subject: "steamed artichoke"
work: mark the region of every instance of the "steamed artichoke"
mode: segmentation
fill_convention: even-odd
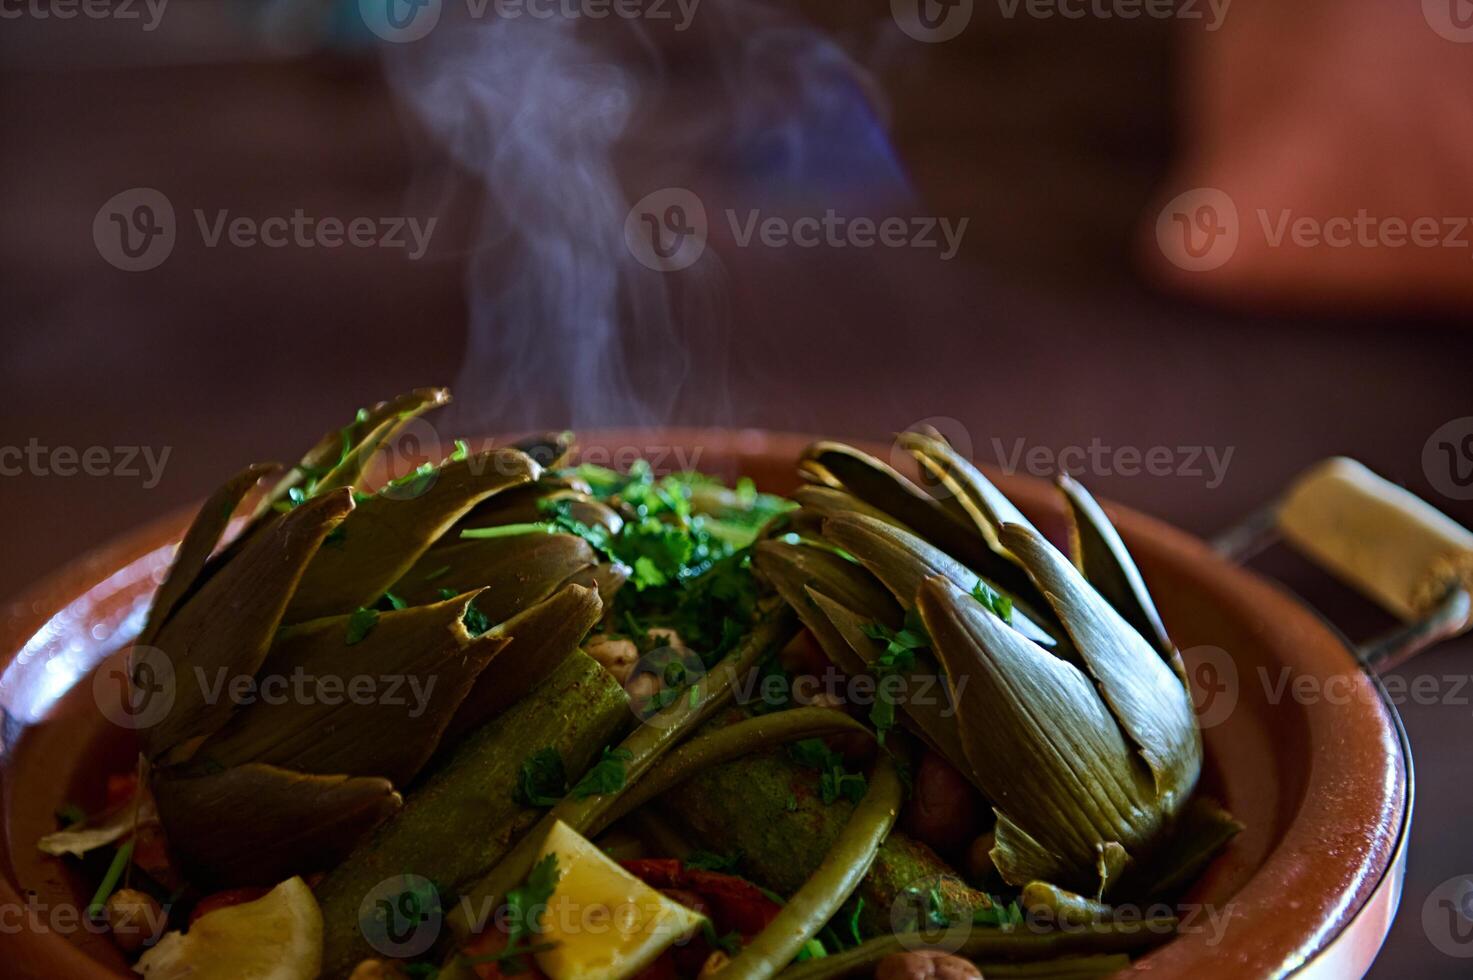
[[[1203,748],[1182,665],[1132,559],[1103,512],[1084,489],[1066,478],[1060,482],[1074,523],[1072,565],[992,483],[933,431],[905,433],[899,441],[937,485],[935,496],[876,458],[837,443],[817,443],[805,452],[799,472],[813,484],[796,493],[802,509],[757,548],[756,564],[798,612],[835,665],[851,673],[943,675],[951,698],[942,704],[908,699],[893,706],[903,721],[970,779],[992,804],[996,815],[991,861],[1005,882],[1024,889],[1024,901],[1052,906],[1154,898],[1204,862],[1240,828],[1225,812],[1196,793]]]

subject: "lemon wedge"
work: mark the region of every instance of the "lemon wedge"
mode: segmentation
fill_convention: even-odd
[[[321,972],[322,946],[322,915],[312,892],[299,876],[283,882],[258,900],[208,912],[193,923],[187,933],[170,932],[140,958],[134,969],[150,980],[310,980]]]
[[[554,853],[561,876],[544,913],[537,944],[554,944],[534,957],[539,968],[553,980],[626,980],[650,965],[667,947],[705,921],[703,916],[661,894],[620,867],[593,844],[560,820],[551,830],[539,855],[539,861]]]

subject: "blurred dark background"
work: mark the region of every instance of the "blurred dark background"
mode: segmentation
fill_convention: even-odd
[[[357,407],[415,385],[456,383],[460,427],[485,432],[542,424],[713,423],[882,439],[922,419],[944,417],[988,463],[1042,446],[1032,468],[1047,472],[1067,447],[1172,448],[1172,473],[1132,473],[1119,455],[1075,469],[1098,492],[1206,536],[1270,499],[1301,469],[1330,454],[1351,454],[1469,524],[1473,510],[1454,480],[1459,462],[1425,451],[1435,432],[1472,433],[1469,245],[1452,234],[1473,209],[1465,99],[1472,39],[1434,5],[1236,0],[1221,14],[1120,17],[1121,4],[1065,4],[1084,16],[1038,16],[1003,0],[961,5],[968,23],[949,41],[917,40],[881,2],[783,7],[705,0],[686,29],[611,20],[495,37],[468,51],[445,40],[462,26],[450,14],[425,40],[378,44],[354,4],[171,2],[158,15],[58,18],[56,2],[12,6],[0,35],[0,447],[106,447],[115,473],[65,476],[27,464],[2,475],[5,597],[116,534],[199,498],[247,458],[288,458]],[[1473,870],[1473,846],[1461,821],[1473,800],[1464,772],[1468,706],[1404,706],[1419,771],[1417,810],[1403,910],[1374,976],[1465,974],[1423,934],[1421,905],[1439,882]],[[740,246],[722,214],[727,207],[789,217],[839,211],[968,219],[957,256],[943,261],[934,249]],[[589,259],[637,198],[672,185],[695,189],[711,218],[708,252],[690,269],[664,274],[619,258],[605,271]],[[423,258],[392,247],[207,244],[193,212],[259,222],[273,216],[439,218]],[[156,268],[123,270],[107,202],[135,187],[158,190],[176,213],[174,248]],[[1272,240],[1284,212],[1319,224],[1366,213],[1384,224],[1346,246]],[[1300,565],[1283,572],[1348,630],[1374,629],[1377,617]],[[1237,225],[1237,247],[1196,255],[1173,243],[1174,207],[1201,232]],[[1464,639],[1401,669],[1438,675],[1473,671],[1473,644]],[[1386,219],[1436,219],[1436,245],[1399,244]],[[125,473],[119,447],[148,447],[162,470]],[[1205,188],[1225,196],[1237,213],[1202,212]],[[446,87],[444,65],[484,78]],[[580,398],[567,380],[606,386],[597,399]],[[130,222],[137,200],[125,196],[114,212]]]

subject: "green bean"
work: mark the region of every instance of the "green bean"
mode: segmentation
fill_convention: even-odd
[[[879,937],[849,950],[789,967],[779,975],[779,980],[835,980],[848,977],[868,977],[876,962],[893,953],[930,948],[951,949],[956,955],[974,961],[1003,960],[1033,962],[1080,954],[1125,953],[1143,950],[1167,940],[1175,933],[1177,923],[1174,918],[1162,918],[1123,923],[1099,923],[1087,928],[1071,928],[1047,931],[1013,930],[959,924],[941,934],[895,934]]]
[[[704,769],[782,744],[807,738],[852,732],[873,736],[869,728],[834,708],[802,707],[750,718],[693,739],[674,750],[662,764],[624,792],[600,822],[589,828],[588,834],[596,834],[607,826]]]
[[[778,600],[765,604],[754,627],[739,646],[699,682],[697,698],[681,697],[639,726],[619,746],[627,752],[625,788],[634,784],[685,736],[727,706],[739,681],[768,654],[782,648],[797,630],[796,617],[788,605]],[[507,893],[525,878],[548,831],[560,820],[581,833],[603,821],[622,795],[622,790],[580,799],[569,797],[557,803],[479,883],[466,893],[455,912],[448,919],[457,939],[463,941],[480,929],[501,904]]]
[[[106,901],[112,894],[130,863],[134,847],[134,839],[129,839],[117,849],[112,861],[87,908],[88,915],[96,918],[104,913]]]
[[[869,788],[840,835],[813,875],[788,901],[765,929],[721,971],[721,980],[766,980],[781,971],[808,941],[816,935],[854,891],[868,871],[880,847],[893,826],[903,799],[903,789],[893,759],[881,754],[870,776]]]

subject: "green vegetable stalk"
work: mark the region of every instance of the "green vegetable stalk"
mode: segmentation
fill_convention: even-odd
[[[347,975],[360,960],[375,955],[362,935],[358,919],[361,900],[380,882],[397,875],[414,874],[435,882],[446,904],[498,862],[543,812],[517,801],[523,761],[549,746],[557,749],[569,773],[581,773],[632,718],[624,691],[599,665],[582,653],[575,653],[528,696],[466,739],[439,769],[409,796],[403,810],[364,841],[316,890],[324,918],[324,976]]]
[[[689,838],[710,851],[741,855],[741,872],[784,896],[795,893],[817,869],[851,817],[856,805],[843,796],[825,804],[818,774],[778,750],[751,755],[700,772],[662,797],[662,809],[685,825]],[[934,913],[960,921],[991,904],[986,895],[967,886],[932,850],[897,830],[889,835],[856,893],[864,900],[859,926],[866,935],[885,933],[908,923],[892,923],[892,908],[899,906],[902,912],[928,903],[935,888]]]

